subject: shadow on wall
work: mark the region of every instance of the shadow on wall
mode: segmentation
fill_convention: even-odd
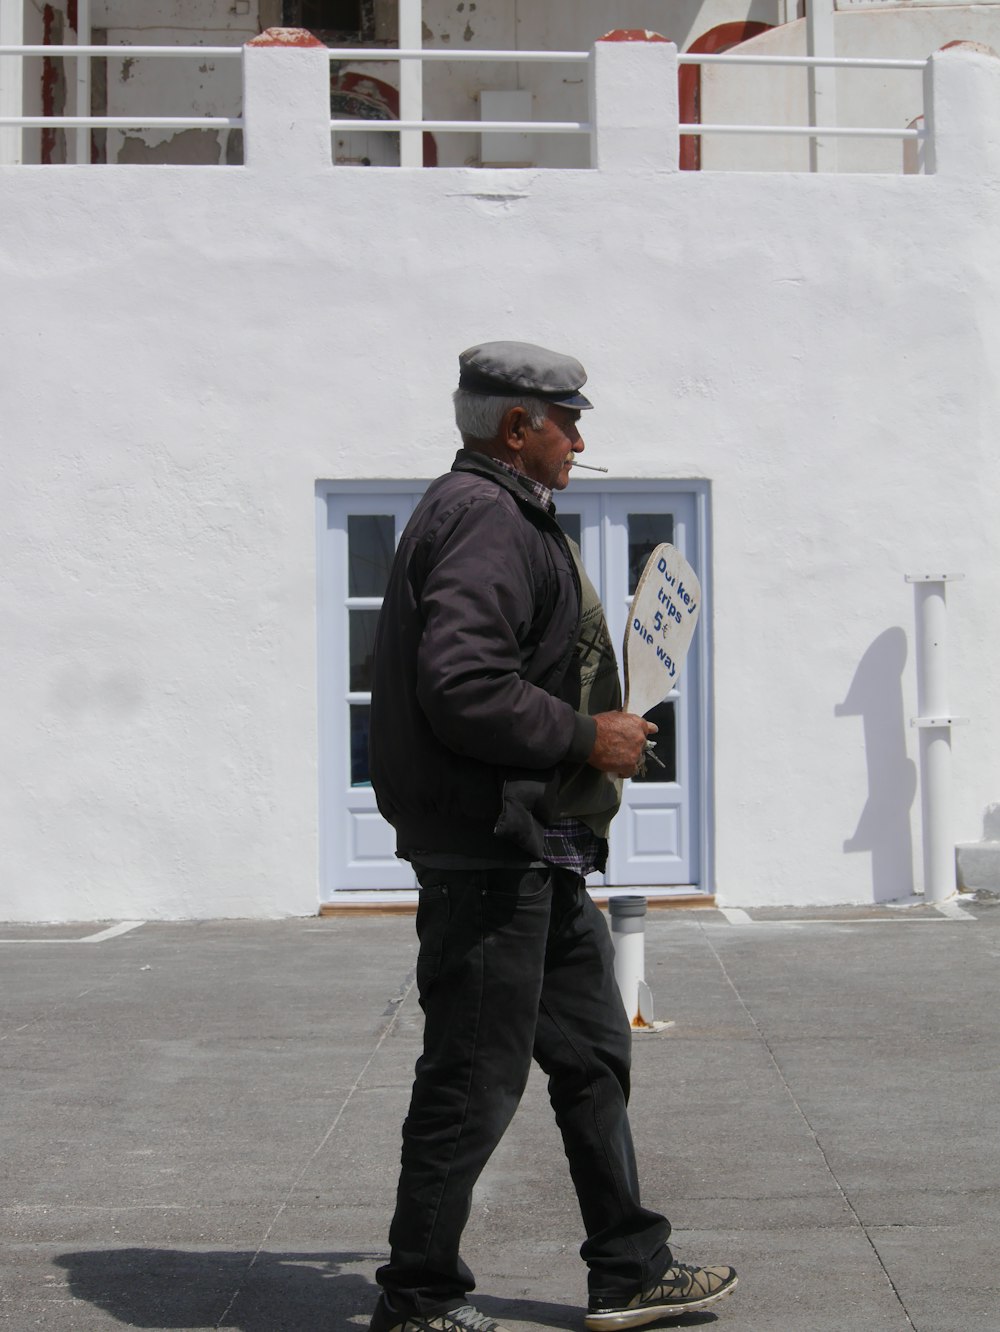
[[[59,1255],[56,1261],[67,1270],[71,1295],[105,1311],[127,1327],[158,1329],[228,1328],[246,1332],[324,1328],[356,1330],[358,1316],[370,1317],[379,1289],[359,1271],[343,1271],[345,1265],[362,1264],[370,1272],[385,1255],[366,1253],[207,1251],[131,1248],[84,1251]]]
[[[902,682],[902,674],[907,658],[907,642],[904,630],[898,626],[881,633],[864,653],[844,701],[834,708],[835,716],[862,716],[868,779],[868,795],[853,835],[843,843],[844,852],[871,852],[873,901],[889,901],[909,896],[914,892],[913,851],[910,815],[917,791],[916,765],[907,755]]]

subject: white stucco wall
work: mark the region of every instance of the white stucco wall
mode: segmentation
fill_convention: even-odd
[[[960,50],[934,58],[937,174],[915,177],[696,174],[673,171],[668,107],[651,94],[673,86],[672,47],[603,46],[599,74],[600,171],[512,172],[367,170],[329,166],[322,53],[251,50],[246,167],[3,167],[0,171],[5,522],[0,530],[3,652],[0,919],[295,915],[317,909],[317,771],[314,487],[318,478],[426,477],[448,467],[456,442],[448,411],[459,349],[482,338],[525,338],[574,351],[590,368],[589,451],[619,478],[706,477],[712,484],[713,683],[716,894],[727,904],[869,901],[919,883],[919,806],[904,789],[915,754],[911,572],[966,572],[952,591],[952,709],[973,719],[955,738],[955,840],[976,840],[984,809],[998,799],[997,487],[1000,151],[1000,61]],[[629,130],[646,113],[661,126]]]

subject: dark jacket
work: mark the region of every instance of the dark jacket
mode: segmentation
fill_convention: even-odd
[[[419,861],[421,851],[520,861],[541,856],[544,827],[552,820],[561,764],[584,762],[597,735],[594,720],[578,713],[579,679],[576,649],[580,620],[580,581],[565,538],[554,518],[518,481],[481,454],[461,449],[450,473],[432,482],[403,533],[392,568],[375,638],[370,733],[370,772],[380,812],[396,829],[398,855]]]

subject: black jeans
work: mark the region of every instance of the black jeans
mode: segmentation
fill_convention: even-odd
[[[391,1257],[376,1275],[388,1303],[395,1312],[431,1314],[459,1304],[476,1283],[458,1253],[475,1183],[517,1109],[533,1057],[547,1074],[549,1094],[563,1142],[587,1237],[580,1253],[588,1265],[590,1295],[619,1296],[653,1284],[671,1263],[668,1220],[642,1207],[627,1111],[631,1033],[613,975],[613,950],[608,927],[576,874],[554,867],[549,869],[419,870],[417,989],[425,1016],[424,1049],[417,1063],[409,1112],[403,1126],[402,1166],[390,1235]]]

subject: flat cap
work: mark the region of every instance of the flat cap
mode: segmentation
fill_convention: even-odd
[[[593,404],[578,391],[586,381],[587,375],[581,363],[574,358],[530,343],[506,341],[498,341],[476,345],[462,352],[459,357],[460,369],[459,388],[473,393],[510,397],[525,395],[536,397],[564,407],[579,410],[591,408]]]

